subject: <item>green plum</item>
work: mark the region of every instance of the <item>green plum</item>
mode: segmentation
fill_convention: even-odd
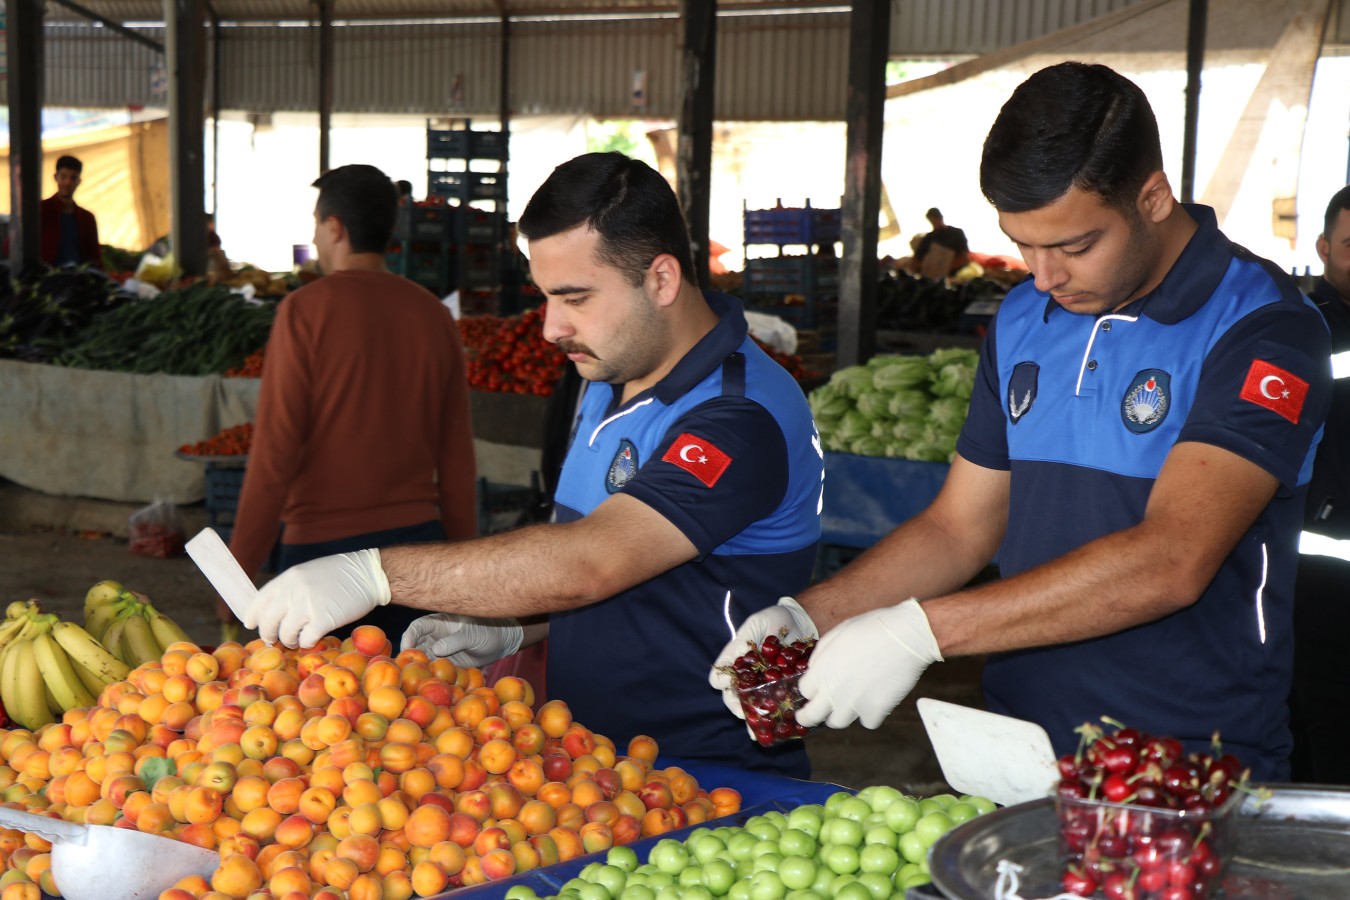
[[[809,889],[816,879],[817,867],[814,861],[809,856],[799,855],[790,855],[783,858],[779,863],[778,874],[784,885],[790,890]]]
[[[833,844],[821,849],[821,859],[832,871],[838,874],[850,874],[857,871],[860,863],[860,856],[856,847],[844,844]]]
[[[702,883],[713,895],[718,897],[726,895],[736,880],[736,870],[730,863],[716,858],[707,862],[703,867]]]
[[[921,816],[920,804],[911,798],[903,797],[890,804],[885,811],[886,825],[898,835],[902,835],[912,830],[915,824]]]
[[[900,864],[900,856],[897,850],[884,844],[872,844],[864,846],[860,854],[860,870],[865,873],[883,873],[889,875],[895,872]]]
[[[788,856],[798,856],[813,857],[819,845],[816,838],[806,832],[793,828],[789,828],[783,832],[778,841],[778,845],[783,855]]]

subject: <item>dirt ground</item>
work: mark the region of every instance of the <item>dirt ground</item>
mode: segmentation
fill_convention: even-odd
[[[126,541],[110,537],[35,530],[20,532],[0,532],[0,602],[35,598],[49,611],[79,620],[86,590],[100,580],[113,579],[148,596],[201,644],[216,644],[222,639],[221,625],[215,616],[215,593],[187,556],[159,560],[131,555]],[[914,705],[914,698],[927,696],[973,706],[982,706],[978,684],[980,660],[956,660],[930,668],[906,701],[874,732],[856,725],[842,730],[819,729],[806,738],[813,767],[813,779],[859,788],[873,784],[889,784],[911,792],[934,793],[942,787],[940,770]],[[257,635],[240,629],[239,640],[248,640]]]

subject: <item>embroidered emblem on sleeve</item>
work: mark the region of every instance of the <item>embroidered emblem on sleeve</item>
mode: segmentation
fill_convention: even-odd
[[[1124,394],[1121,405],[1121,414],[1125,425],[1132,433],[1141,434],[1157,428],[1165,418],[1171,405],[1170,374],[1158,369],[1146,369],[1137,374]]]
[[[731,463],[733,459],[707,440],[688,433],[682,433],[668,448],[662,459],[691,473],[707,487],[713,487]]]
[[[1240,392],[1241,398],[1271,410],[1292,423],[1297,424],[1309,387],[1308,382],[1279,367],[1258,358],[1253,361]]]

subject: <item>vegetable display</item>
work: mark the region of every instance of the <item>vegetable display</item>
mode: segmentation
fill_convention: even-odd
[[[502,317],[489,315],[467,316],[459,320],[460,331],[467,358],[467,374],[471,388],[482,391],[550,396],[556,383],[562,376],[566,357],[556,346],[543,339],[543,308],[535,308],[516,316]]]
[[[275,313],[275,305],[249,302],[226,287],[198,283],[189,287],[165,291],[154,299],[132,299],[95,319],[53,360],[55,364],[88,369],[198,376],[220,373],[242,364],[247,356],[265,344]]]
[[[189,456],[238,456],[247,455],[250,449],[254,423],[248,422],[226,428],[206,440],[180,446],[178,449],[180,453]]]
[[[119,293],[119,284],[95,269],[44,270],[18,279],[13,293],[0,301],[0,356],[41,363],[48,362],[64,350],[98,316],[114,309],[129,299],[129,295]]]
[[[824,448],[829,451],[947,463],[954,457],[956,440],[968,410],[978,356],[975,350],[951,348],[938,350],[928,356],[877,356],[865,365],[849,367],[836,372],[826,384],[811,392],[809,399]]]

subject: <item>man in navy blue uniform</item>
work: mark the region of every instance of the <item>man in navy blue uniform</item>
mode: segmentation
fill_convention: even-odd
[[[783,625],[825,633],[799,686],[808,700],[797,716],[803,724],[876,726],[906,696],[927,666],[950,655],[989,654],[983,684],[989,709],[1042,723],[1060,754],[1076,747],[1075,726],[1109,715],[1152,733],[1175,736],[1191,749],[1206,749],[1215,729],[1260,779],[1287,779],[1290,741],[1285,702],[1292,672],[1292,595],[1303,503],[1329,395],[1328,334],[1316,310],[1281,271],[1225,238],[1209,208],[1176,203],[1164,172],[1155,118],[1140,88],[1105,66],[1064,63],[1033,74],[1007,101],[984,143],[980,184],[1035,277],[1009,293],[983,346],[974,395],[948,479],[936,501],[834,578],[757,616],[742,627],[742,640]],[[1002,580],[964,587],[998,553]]]
[[[372,550],[321,559],[295,567],[265,586],[243,621],[269,639],[302,646],[390,601],[438,613],[413,623],[403,641],[464,664],[485,665],[548,633],[548,694],[567,701],[577,721],[620,742],[639,734],[653,735],[667,755],[805,776],[809,767],[801,746],[761,749],[704,685],[706,666],[736,627],[752,614],[808,584],[819,537],[823,458],[809,409],[797,383],[750,339],[739,300],[697,289],[688,232],[672,189],[651,167],[616,153],[585,154],[557,168],[528,204],[518,226],[529,242],[532,275],[547,299],[545,338],[559,346],[588,382],[555,498],[556,522],[467,542]]]

